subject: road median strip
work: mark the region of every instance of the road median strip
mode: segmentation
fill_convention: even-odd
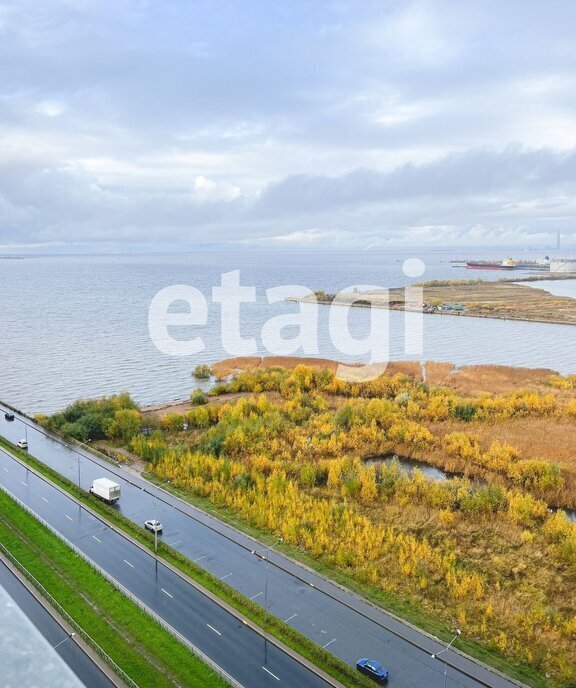
[[[163,542],[158,541],[158,557],[172,570],[261,636],[266,638],[293,658],[334,686],[369,687],[373,684],[354,669],[282,621],[271,615],[266,615],[263,608],[179,553]],[[154,549],[154,536],[143,530],[112,507],[94,498],[71,481],[29,454],[20,451],[4,438],[0,438],[0,445],[7,449],[18,461],[34,470],[40,477],[59,489],[130,540],[152,553]]]
[[[109,680],[117,688],[135,687],[136,685],[112,659],[76,621],[69,616],[66,612],[48,592],[4,545],[0,543],[0,561],[66,634],[67,638],[74,638],[74,642],[91,660]]]
[[[65,543],[6,493],[0,490],[0,538],[12,561],[16,560],[25,571],[43,588],[74,621],[89,631],[90,637],[127,675],[140,688],[172,688],[179,685],[188,688],[223,688],[228,684],[135,604],[114,587],[85,560],[74,555]]]

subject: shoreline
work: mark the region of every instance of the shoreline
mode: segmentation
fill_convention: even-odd
[[[329,302],[318,299],[318,305],[330,305],[345,306],[357,308],[377,308],[382,310],[386,310],[402,312],[419,312],[424,315],[459,316],[471,318],[524,322],[531,322],[544,324],[561,325],[568,325],[572,326],[576,325],[576,315],[574,322],[559,320],[536,318],[529,318],[510,315],[502,315],[496,314],[492,315],[480,313],[468,313],[464,311],[430,311],[407,308],[393,305],[388,306],[381,304],[369,304],[358,302],[336,301],[336,300]],[[301,303],[309,303],[312,301],[306,297],[286,297],[285,301]]]
[[[346,292],[337,294],[327,293],[320,290],[304,297],[288,296],[285,301],[300,303],[311,303],[359,308],[376,308],[393,311],[417,312],[427,315],[447,315],[550,324],[576,325],[576,299],[568,296],[557,296],[544,289],[524,284],[525,281],[540,282],[576,279],[574,275],[551,278],[536,277],[492,282],[484,280],[436,280],[414,284],[404,288],[395,287],[388,290],[365,292]]]
[[[529,389],[543,388],[550,376],[558,375],[558,372],[550,368],[527,368],[519,366],[507,366],[491,364],[474,364],[462,366],[446,362],[428,360],[423,363],[427,384],[463,389],[479,393],[497,384],[501,392],[512,392],[520,385]],[[257,370],[275,366],[290,370],[302,365],[317,369],[328,369],[335,372],[341,362],[331,359],[292,356],[280,357],[253,356],[224,359],[217,362],[211,366],[214,374],[220,377],[227,377],[243,371]],[[405,374],[419,381],[424,381],[422,364],[417,360],[389,361],[383,375],[392,376],[398,374]],[[192,407],[189,399],[178,399],[173,401],[141,407],[142,414],[159,416],[165,413],[183,413]],[[211,398],[211,402],[220,400],[220,403],[237,399],[247,394],[233,393]],[[546,387],[547,392],[558,393],[553,387]]]

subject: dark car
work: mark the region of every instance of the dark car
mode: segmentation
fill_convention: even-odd
[[[383,683],[387,682],[389,675],[389,670],[376,660],[365,658],[363,658],[358,660],[356,665],[358,670],[362,673],[368,676],[378,682]]]
[[[11,413],[7,412],[6,414],[5,412],[5,420],[8,421],[14,421],[15,418],[13,413]]]

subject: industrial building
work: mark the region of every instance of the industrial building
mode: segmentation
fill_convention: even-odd
[[[576,273],[576,259],[552,259],[550,263],[550,273]]]

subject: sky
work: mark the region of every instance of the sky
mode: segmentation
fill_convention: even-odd
[[[67,250],[157,250],[169,246],[249,249],[368,250],[424,246],[551,245],[559,229],[567,245],[576,241],[576,4],[571,0],[307,0],[0,0],[0,252]]]

